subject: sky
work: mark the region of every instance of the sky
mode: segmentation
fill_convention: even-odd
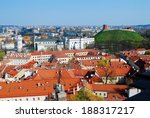
[[[150,7],[149,9],[150,4],[150,0],[0,0],[0,25],[66,25],[70,26],[77,25],[75,26],[84,25],[101,25],[105,24],[112,25],[129,25],[146,24],[150,24]]]

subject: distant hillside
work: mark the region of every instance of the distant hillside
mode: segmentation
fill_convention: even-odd
[[[141,35],[136,32],[131,31],[117,30],[110,30],[106,31],[102,31],[98,33],[95,37],[95,41],[98,43],[102,43],[108,40],[110,40],[115,43],[115,42],[126,41],[142,41],[144,39]]]

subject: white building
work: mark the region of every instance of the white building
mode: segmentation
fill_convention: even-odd
[[[28,62],[29,62],[31,54],[29,53],[8,53],[4,58],[4,60],[8,60],[11,61],[7,64],[10,65],[22,65],[27,63]]]
[[[68,45],[69,50],[76,49],[84,49],[90,44],[94,44],[94,38],[77,38],[73,39],[68,39],[68,43],[67,41]]]
[[[23,37],[21,35],[17,35],[16,37],[17,45],[17,51],[20,52],[22,51],[23,45],[22,41]]]
[[[13,43],[2,43],[2,49],[10,50],[15,48],[15,44]]]
[[[39,63],[51,61],[49,60],[52,58],[52,54],[49,52],[34,52],[32,53],[31,54],[30,60],[33,60],[39,62]]]
[[[38,51],[44,51],[48,49],[48,48],[52,50],[56,50],[57,46],[56,48],[57,44],[56,42],[57,40],[58,39],[50,38],[48,39],[34,39],[34,49]]]
[[[40,96],[30,96],[16,97],[12,97],[4,98],[0,98],[0,101],[48,101],[48,97],[50,96],[46,95],[42,95]]]

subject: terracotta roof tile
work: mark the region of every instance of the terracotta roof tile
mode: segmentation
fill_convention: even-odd
[[[102,79],[95,75],[89,79],[89,82],[92,83],[98,83],[96,82],[100,83],[98,82],[102,83],[104,81]]]
[[[27,64],[21,65],[21,68],[29,68],[33,67],[34,64],[37,63],[36,61],[32,60],[32,61],[25,63]]]
[[[17,97],[34,96],[49,95],[53,92],[54,92],[53,86],[57,83],[57,79],[47,79],[45,80],[27,80],[20,82],[16,82],[10,83],[0,82],[0,98]],[[77,84],[80,84],[81,80],[76,78],[77,79],[73,79],[69,78],[71,79],[61,79],[62,86],[63,84],[66,91],[67,90],[72,90],[72,88],[77,86]]]
[[[109,101],[121,101],[126,99],[128,97],[125,97],[125,96],[118,93],[109,93],[107,98],[104,100]]]
[[[8,74],[12,76],[14,76],[19,72],[15,69],[13,69],[9,71]]]
[[[122,91],[123,91],[129,87],[126,85],[116,85],[112,84],[114,85],[110,84],[87,84],[84,86],[93,91],[101,91],[114,93],[118,93]]]
[[[32,52],[31,54],[32,56],[37,55],[51,55],[53,53],[49,52]]]
[[[121,67],[108,67],[96,68],[96,72],[100,75],[98,76],[107,76],[109,73],[109,76],[114,76],[112,77],[121,76],[126,76],[129,72],[131,68],[132,67],[127,66],[129,67],[123,67],[125,66]]]

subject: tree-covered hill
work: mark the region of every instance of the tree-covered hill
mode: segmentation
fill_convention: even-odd
[[[144,39],[139,33],[131,31],[119,30],[106,30],[108,31],[103,31],[98,33],[95,37],[97,43],[105,42],[106,40],[110,40],[114,42],[117,42],[126,40],[127,42],[127,40],[130,41],[142,41]]]
[[[107,30],[105,31],[106,30],[102,31],[95,35],[95,41],[96,47],[98,47],[100,49],[106,49],[110,51],[111,52],[113,52],[123,50],[137,48],[141,47],[142,42],[144,39],[138,32],[123,30]]]

